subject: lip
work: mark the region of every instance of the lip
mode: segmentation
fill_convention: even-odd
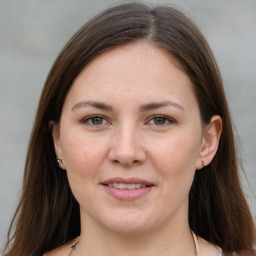
[[[109,179],[102,182],[101,183],[107,193],[111,196],[117,199],[125,201],[129,201],[138,199],[146,195],[151,192],[155,185],[152,182],[134,177],[130,178],[115,177],[110,179]],[[146,185],[146,187],[127,190],[129,189],[121,189],[107,186],[107,184],[111,184],[109,183],[114,183],[135,184],[141,184]]]
[[[129,178],[116,177],[112,178],[111,178],[100,183],[103,185],[104,185],[112,183],[116,183],[133,184],[142,184],[148,186],[155,186],[155,184],[149,181],[138,178],[133,177]]]

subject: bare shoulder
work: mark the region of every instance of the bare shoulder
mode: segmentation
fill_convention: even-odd
[[[229,253],[224,253],[223,256],[256,256],[256,251],[252,250],[250,251],[244,251]]]
[[[254,250],[250,250],[252,251],[249,251],[235,252],[231,255],[233,256],[256,256],[256,251]]]
[[[221,256],[222,254],[222,250],[217,246],[213,244],[212,244],[200,237],[198,237],[199,250],[201,255],[214,256]]]
[[[48,252],[43,255],[44,256],[68,256],[69,252],[70,254],[71,247],[76,241],[78,239],[75,239],[59,247]]]
[[[254,250],[247,251],[231,252],[230,253],[224,252],[217,246],[213,244],[212,244],[200,237],[198,237],[198,240],[200,249],[200,255],[215,256],[256,256],[256,251]]]

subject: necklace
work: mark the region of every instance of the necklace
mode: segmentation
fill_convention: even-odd
[[[193,238],[195,253],[195,255],[198,256],[198,243],[197,238],[194,232],[191,230],[191,231]]]
[[[191,231],[193,239],[195,252],[195,255],[198,256],[198,252],[196,238],[197,240],[196,236],[193,231]],[[71,250],[68,255],[68,256],[72,256],[71,255],[76,248],[79,242],[79,237],[78,237],[75,242],[70,248],[71,248]]]
[[[69,252],[68,256],[72,256],[71,255],[76,248],[79,242],[79,237],[75,240],[77,241],[73,244],[72,245],[70,248],[71,248],[70,252]]]

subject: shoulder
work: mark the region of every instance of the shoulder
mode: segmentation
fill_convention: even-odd
[[[211,243],[210,243],[202,238],[201,237],[197,237],[197,249],[200,255],[205,256],[203,255],[212,256],[222,256],[222,249],[217,246]]]
[[[224,253],[223,256],[256,256],[256,251],[243,251],[241,252],[237,253],[239,252],[228,253]]]
[[[65,256],[69,255],[71,248],[72,245],[74,245],[74,242],[75,244],[77,239],[75,239],[63,245],[43,254],[43,256]]]
[[[256,252],[254,251],[245,251],[229,253],[224,253],[221,248],[207,241],[200,237],[197,237],[197,249],[199,253],[200,256],[256,256]]]

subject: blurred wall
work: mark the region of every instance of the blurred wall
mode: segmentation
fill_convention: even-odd
[[[3,247],[7,230],[16,206],[21,189],[22,178],[26,151],[39,96],[48,72],[58,53],[71,36],[88,18],[92,17],[100,11],[118,1],[98,0],[0,0],[0,126],[0,252]],[[218,61],[223,77],[226,91],[237,132],[238,145],[243,159],[244,167],[249,183],[243,177],[243,184],[249,200],[254,217],[256,216],[256,129],[256,28],[256,0],[229,0],[225,1],[217,0],[187,0],[173,1],[169,0],[161,3],[173,4],[186,13],[202,30],[209,42]],[[160,3],[159,1],[143,1],[147,3]]]

